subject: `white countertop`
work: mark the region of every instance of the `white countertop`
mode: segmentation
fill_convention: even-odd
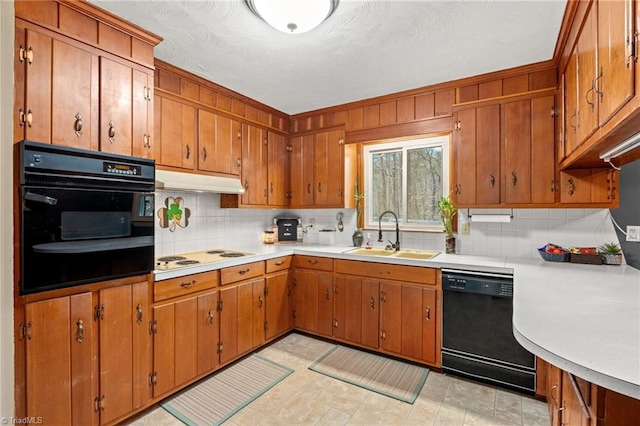
[[[224,247],[256,254],[251,256],[169,270],[155,272],[156,281],[287,255],[298,254],[406,265],[514,274],[514,305],[513,328],[516,339],[527,349],[541,358],[584,379],[626,395],[640,399],[640,271],[627,266],[609,266],[546,262],[541,259],[495,258],[442,253],[429,260],[422,260],[347,254],[354,247],[343,245],[323,246],[315,244],[281,244],[267,245],[257,244],[250,247]]]

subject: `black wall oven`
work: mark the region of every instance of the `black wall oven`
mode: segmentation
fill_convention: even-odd
[[[153,160],[116,155],[23,141],[20,147],[20,292],[25,294],[130,276],[146,274],[153,270],[154,258],[154,203],[155,165]]]

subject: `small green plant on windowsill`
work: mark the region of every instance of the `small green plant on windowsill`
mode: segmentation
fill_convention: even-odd
[[[364,238],[362,231],[360,228],[360,224],[362,209],[361,202],[364,198],[364,194],[359,192],[359,176],[356,176],[354,187],[354,196],[356,212],[356,225],[352,239],[353,244],[355,247],[359,247],[362,245]]]
[[[440,213],[441,220],[444,228],[444,231],[448,237],[453,236],[453,219],[456,213],[455,207],[449,196],[442,196],[438,202],[438,206]]]
[[[438,207],[440,211],[440,215],[446,237],[445,244],[446,249],[446,253],[455,253],[455,239],[453,235],[453,221],[456,214],[456,210],[454,205],[452,201],[449,196],[442,196],[438,202]]]

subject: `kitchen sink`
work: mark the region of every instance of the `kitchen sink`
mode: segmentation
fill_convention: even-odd
[[[358,248],[348,251],[349,254],[365,255],[380,256],[389,256],[395,253],[395,252],[391,250],[387,250],[379,248],[373,248],[369,249],[365,248]]]
[[[427,260],[437,256],[440,252],[435,251],[401,250],[394,253],[394,257],[413,259],[418,259]]]
[[[412,259],[427,260],[436,256],[441,252],[433,251],[407,250],[394,251],[377,248],[368,249],[366,248],[356,248],[345,253],[351,254],[371,256],[377,256],[401,258]]]

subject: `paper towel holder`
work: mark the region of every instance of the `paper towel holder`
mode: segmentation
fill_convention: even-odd
[[[511,208],[510,214],[505,213],[479,214],[473,214],[469,211],[472,209],[467,209],[467,218],[472,222],[508,223],[513,219],[513,208]]]

